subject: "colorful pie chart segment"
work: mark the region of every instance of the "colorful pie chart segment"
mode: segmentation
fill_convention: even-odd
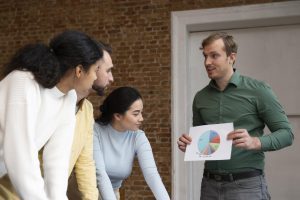
[[[201,135],[198,140],[198,149],[200,153],[200,154],[205,155],[210,155],[217,151],[220,145],[220,138],[219,134],[215,131],[211,130],[208,130]]]

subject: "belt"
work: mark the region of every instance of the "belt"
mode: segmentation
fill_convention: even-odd
[[[207,178],[212,179],[216,181],[225,181],[230,182],[241,179],[249,178],[259,176],[263,174],[262,170],[255,170],[253,171],[242,172],[236,173],[224,173],[226,174],[220,173],[222,174],[207,172],[209,171],[204,171],[203,176]]]

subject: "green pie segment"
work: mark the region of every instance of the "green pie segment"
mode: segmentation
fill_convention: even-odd
[[[210,155],[214,153],[219,148],[220,144],[220,138],[219,134],[215,131],[211,130],[208,130],[201,135],[198,140],[198,149],[200,153],[200,154],[205,155]]]

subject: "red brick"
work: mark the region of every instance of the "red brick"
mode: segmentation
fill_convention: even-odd
[[[133,86],[140,90],[144,98],[145,105],[144,112],[145,119],[143,127],[151,143],[158,168],[168,192],[171,193],[171,76],[171,38],[170,34],[171,26],[170,12],[175,11],[221,7],[259,3],[275,2],[279,0],[202,0],[174,0],[170,1],[160,0],[56,0],[37,1],[33,0],[22,1],[14,0],[8,1],[0,0],[0,72],[3,65],[18,48],[28,43],[38,41],[47,42],[55,34],[67,29],[77,29],[85,32],[97,39],[110,43],[113,49],[113,60],[116,67],[113,71],[115,82],[110,90],[117,87],[128,85]],[[143,177],[136,161],[133,173],[124,183],[125,195],[126,199],[135,200],[149,200],[154,198]],[[95,117],[99,114],[98,108],[103,99],[93,94],[89,97],[95,107]]]

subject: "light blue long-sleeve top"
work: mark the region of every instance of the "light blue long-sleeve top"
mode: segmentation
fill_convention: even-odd
[[[170,198],[163,184],[157,169],[150,144],[144,132],[140,130],[136,131],[131,131],[119,132],[110,125],[102,126],[95,122],[94,129],[94,157],[96,165],[97,183],[98,188],[103,200],[115,200],[116,198],[113,190],[120,188],[123,180],[127,178],[131,173],[135,156],[137,157],[145,179],[148,185],[152,191],[156,199],[161,200],[169,200]]]

